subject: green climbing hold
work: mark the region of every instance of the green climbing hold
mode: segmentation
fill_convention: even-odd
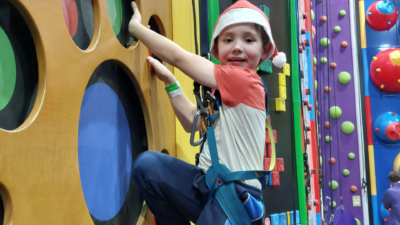
[[[332,202],[331,202],[330,206],[334,208],[335,206],[336,208],[336,202],[334,201]]]
[[[315,11],[311,10],[311,19],[313,22],[314,18],[314,12]]]
[[[318,109],[318,101],[316,101],[316,106]]]
[[[317,60],[314,56],[313,62],[314,60],[314,65],[318,64],[317,63]]]
[[[343,171],[343,175],[347,177],[350,173],[351,172],[347,169],[344,169]]]
[[[351,134],[354,130],[354,124],[349,121],[346,121],[342,123],[341,128],[342,132],[345,134]]]
[[[349,83],[351,79],[351,75],[347,72],[343,71],[344,72],[339,73],[338,78],[339,83],[343,84],[347,84]]]
[[[319,89],[318,88],[318,83],[316,79],[315,81],[315,90]]]
[[[329,143],[330,142],[332,141],[332,137],[328,136],[326,136],[325,139],[325,141]]]
[[[320,45],[324,47],[326,47],[330,44],[330,40],[327,38],[322,38],[320,41]]]
[[[357,223],[357,225],[361,225],[360,221],[356,218],[355,219]]]
[[[321,155],[320,158],[320,166],[323,166],[323,160]]]
[[[333,181],[329,182],[329,188],[333,190],[337,190],[338,186],[339,186],[337,182],[338,181],[332,180]]]
[[[327,63],[327,58],[326,57],[322,57],[320,60],[321,63],[323,64]]]
[[[351,152],[348,154],[348,158],[351,160],[353,160],[355,158],[355,154]]]
[[[346,11],[345,10],[341,10],[339,13],[339,15],[343,17],[344,16],[346,15]]]
[[[339,33],[341,30],[340,26],[335,26],[334,28],[334,32],[337,33]]]
[[[332,106],[329,111],[330,115],[331,118],[336,119],[340,117],[342,113],[342,110],[337,106]]]

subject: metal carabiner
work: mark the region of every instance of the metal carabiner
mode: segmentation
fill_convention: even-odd
[[[204,133],[197,142],[194,142],[194,138],[196,131],[196,127],[198,119],[198,118],[200,115],[201,111],[199,110],[195,115],[195,117],[194,117],[192,126],[190,140],[190,144],[193,146],[197,146],[201,144],[203,142],[204,138]]]

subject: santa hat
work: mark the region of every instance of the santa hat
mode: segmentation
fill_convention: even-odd
[[[220,16],[215,25],[212,37],[210,49],[210,53],[215,57],[215,53],[213,49],[215,40],[219,35],[223,29],[229,26],[234,24],[245,23],[253,23],[262,26],[265,30],[269,38],[269,41],[266,47],[268,52],[268,56],[258,65],[260,65],[264,62],[271,57],[273,57],[272,63],[277,67],[281,68],[285,65],[286,61],[286,55],[282,52],[278,52],[277,48],[272,36],[269,21],[264,12],[246,0],[239,0],[234,4],[224,11]]]

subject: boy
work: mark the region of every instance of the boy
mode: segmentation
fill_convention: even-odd
[[[388,177],[390,181],[391,185],[391,188],[386,191],[385,194],[383,198],[383,204],[386,209],[391,209],[390,212],[389,217],[385,223],[385,224],[390,225],[396,225],[400,224],[400,172],[399,172],[394,171],[390,172]]]
[[[219,115],[213,126],[215,130],[215,139],[219,156],[219,163],[225,166],[232,172],[238,171],[263,170],[263,162],[265,135],[265,94],[263,85],[255,70],[259,65],[272,56],[276,56],[272,62],[277,66],[282,67],[286,61],[285,55],[277,51],[272,37],[268,20],[264,13],[246,0],[238,1],[224,12],[216,23],[211,44],[211,54],[220,61],[221,65],[215,65],[210,61],[184,50],[173,42],[141,25],[141,17],[136,4],[132,2],[134,13],[129,25],[130,34],[140,40],[158,57],[169,64],[178,68],[195,81],[203,85],[220,91],[222,104],[219,110]],[[215,197],[209,198],[209,189],[206,183],[205,173],[211,165],[211,159],[209,145],[209,139],[204,144],[203,150],[199,160],[199,168],[172,157],[152,151],[142,153],[134,163],[133,176],[148,206],[153,213],[158,224],[189,224],[191,220],[198,225],[221,224],[231,224]],[[155,59],[148,57],[148,61],[154,69],[157,77],[165,83],[175,113],[185,130],[190,133],[197,107],[183,93],[175,77],[162,65]],[[242,203],[253,197],[261,206],[261,210],[248,212],[253,224],[263,224],[264,212],[262,201],[261,183],[257,180],[248,180],[241,182],[234,182],[234,188]],[[195,127],[200,130],[200,120]]]

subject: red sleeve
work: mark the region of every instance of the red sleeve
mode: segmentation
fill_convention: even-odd
[[[225,65],[214,65],[214,73],[218,88],[221,94],[221,99],[226,106],[232,107],[236,106],[244,101],[247,93],[246,93],[249,89],[254,75],[252,70],[248,69],[242,69],[238,67]]]

